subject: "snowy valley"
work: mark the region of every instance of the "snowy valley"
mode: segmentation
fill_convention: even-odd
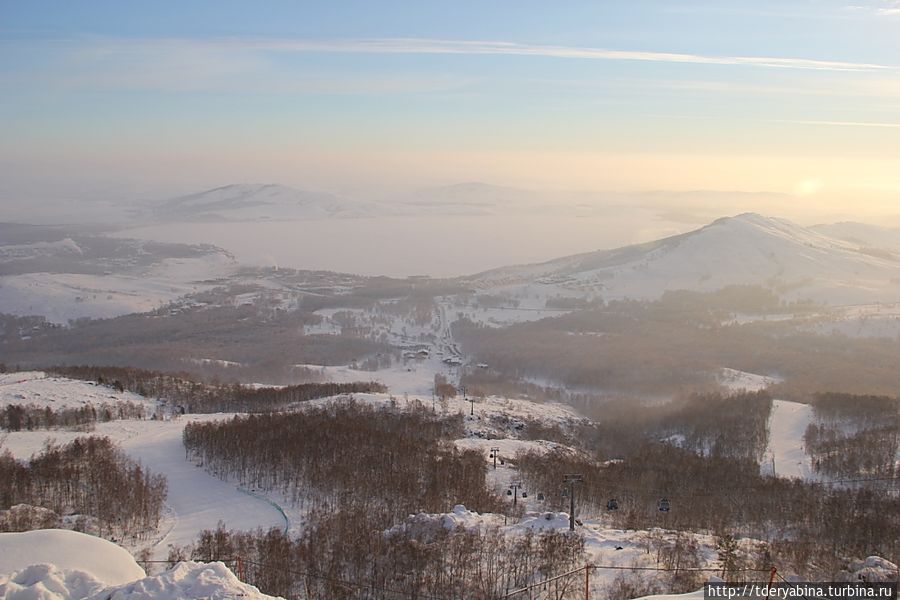
[[[765,579],[773,566],[787,578],[896,578],[900,412],[895,398],[900,263],[893,250],[756,215],[741,215],[659,242],[450,279],[372,277],[241,265],[224,249],[107,239],[103,234],[39,228],[0,248],[3,372],[0,382],[0,449],[8,484],[0,521],[6,531],[62,529],[57,535],[93,534],[126,547],[143,571],[124,581],[63,557],[34,568],[29,555],[2,568],[0,598],[172,597],[392,597],[421,594],[439,597],[570,597],[584,593],[610,600],[695,590],[712,576],[732,581]],[[119,499],[149,493],[149,505],[114,514],[90,495],[70,494],[52,478],[72,468],[93,479],[88,450],[123,472]],[[178,201],[206,219],[214,208],[233,210],[241,198],[228,191]],[[0,548],[13,553],[25,533],[3,533]],[[258,202],[302,202],[270,188]],[[454,569],[459,560],[481,574],[473,578]]]

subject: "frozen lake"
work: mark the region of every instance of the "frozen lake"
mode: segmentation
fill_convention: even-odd
[[[573,254],[643,242],[693,229],[692,224],[664,221],[648,221],[645,215],[632,214],[608,217],[490,216],[396,217],[273,222],[238,222],[166,224],[120,231],[119,236],[170,242],[213,244],[231,251],[240,262],[258,265],[327,270],[368,275],[448,277],[471,274],[502,266],[545,261]]]

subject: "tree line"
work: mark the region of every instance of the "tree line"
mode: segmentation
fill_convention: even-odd
[[[187,424],[183,437],[186,455],[219,477],[236,479],[244,485],[268,491],[279,490],[300,506],[331,511],[350,500],[372,510],[380,506],[398,520],[418,511],[444,512],[460,502],[478,511],[497,511],[503,504],[486,488],[484,459],[480,452],[459,450],[449,441],[463,435],[462,416],[442,417],[420,404],[402,411],[388,407],[378,409],[350,400],[322,407],[290,413],[237,416],[227,421]]]
[[[814,470],[827,477],[836,478],[891,478],[900,475],[897,458],[900,453],[900,426],[892,424],[869,428],[856,432],[846,432],[837,427],[821,424],[811,423],[805,432],[803,440],[806,451],[811,457]]]
[[[450,441],[463,435],[462,415],[444,416],[415,401],[400,410],[392,406],[377,408],[350,399],[293,413],[240,415],[228,421],[188,424],[183,432],[186,454],[216,475],[267,491],[278,490],[308,512],[304,533],[296,540],[277,530],[236,533],[223,528],[203,533],[192,552],[173,547],[171,560],[188,557],[206,561],[241,556],[247,560],[245,580],[267,592],[293,598],[391,598],[397,596],[384,590],[399,590],[411,596],[433,594],[445,598],[495,598],[538,577],[549,577],[580,565],[583,558],[583,537],[560,532],[532,533],[509,537],[495,527],[446,529],[439,517],[423,524],[409,515],[446,513],[458,503],[478,512],[503,512],[509,506],[486,487],[486,465],[481,452],[458,450]],[[561,582],[553,598],[567,598],[572,591]]]
[[[86,366],[71,367],[55,367],[49,371],[60,376],[96,382],[128,390],[143,396],[162,399],[172,406],[177,407],[188,413],[245,412],[262,412],[283,409],[288,404],[344,394],[386,392],[388,388],[377,382],[330,383],[305,383],[281,387],[256,387],[237,384],[198,381],[186,373],[170,373],[126,367]]]
[[[804,436],[804,442],[807,453],[811,456],[814,469],[826,477],[837,478],[888,478],[900,475],[899,459],[900,455],[900,399],[883,396],[825,393],[815,395],[811,402],[817,420],[808,426]]]
[[[242,558],[242,578],[265,593],[294,599],[345,599],[392,600],[398,597],[438,597],[449,600],[489,600],[503,598],[508,591],[566,572],[584,564],[584,538],[579,534],[550,530],[539,532],[527,530],[519,535],[507,536],[498,527],[446,529],[439,521],[422,528],[386,528],[387,515],[349,506],[330,515],[316,512],[310,515],[310,524],[299,538],[294,539],[279,530],[241,532],[227,531],[222,524],[215,530],[202,531],[193,549],[173,549],[171,560],[187,558],[204,561]],[[580,598],[583,593],[582,576],[549,583],[542,597],[557,600]]]
[[[620,460],[605,461],[562,452],[520,454],[515,461],[529,490],[544,494],[550,507],[568,511],[568,499],[561,496],[563,485],[560,473],[582,473],[585,481],[576,487],[578,515],[604,515],[615,526],[630,529],[661,527],[686,531],[706,531],[753,537],[769,542],[772,557],[778,556],[778,563],[792,567],[800,574],[830,578],[840,570],[839,557],[879,555],[895,562],[900,552],[900,500],[883,486],[846,487],[761,476],[758,462],[742,458],[698,454],[692,451],[657,442],[645,442]],[[663,498],[669,501],[669,512],[660,511]],[[617,504],[614,511],[607,508],[613,498]]]
[[[0,506],[6,508],[21,504],[43,507],[59,514],[78,514],[96,518],[100,536],[119,539],[124,536],[138,537],[157,530],[167,493],[167,484],[164,476],[153,473],[128,457],[107,437],[90,436],[78,438],[63,446],[49,441],[41,452],[26,462],[17,461],[8,451],[0,454]]]
[[[146,408],[144,404],[128,401],[112,403],[91,404],[78,407],[63,407],[55,410],[48,406],[44,407],[33,404],[9,404],[0,411],[0,428],[12,432],[24,430],[29,431],[38,429],[75,428],[100,422],[128,419],[143,419],[146,414]]]
[[[656,301],[617,301],[551,318],[499,328],[463,319],[453,324],[454,337],[475,361],[483,362],[512,380],[533,377],[547,378],[570,388],[602,390],[608,393],[670,394],[674,391],[700,391],[717,386],[716,375],[723,366],[753,373],[779,373],[786,381],[779,386],[779,397],[804,397],[825,390],[853,393],[894,394],[900,382],[900,375],[895,367],[900,359],[900,341],[886,338],[868,339],[808,332],[808,319],[740,322],[734,314],[743,312],[738,293],[718,298],[707,294],[673,292]],[[804,309],[791,306],[783,309],[791,311]]]

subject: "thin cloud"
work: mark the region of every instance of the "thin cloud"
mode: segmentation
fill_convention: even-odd
[[[850,5],[844,6],[844,10],[886,16],[893,16],[900,15],[900,2],[893,0],[889,0],[881,2],[882,6]]]
[[[888,122],[869,122],[847,121],[808,120],[783,120],[777,122],[804,125],[820,125],[827,126],[850,127],[888,128],[900,128],[900,123]]]
[[[527,44],[503,41],[481,40],[452,40],[413,38],[327,39],[294,39],[222,38],[201,40],[172,38],[144,39],[95,39],[86,44],[96,52],[118,55],[127,50],[152,51],[156,48],[163,52],[270,52],[306,52],[380,54],[420,54],[528,56],[567,59],[600,60],[758,67],[767,68],[857,72],[868,72],[896,70],[898,66],[870,63],[790,57],[742,56],[721,56],[702,54],[596,48],[598,47]]]
[[[675,63],[724,65],[813,70],[844,71],[875,71],[897,68],[892,66],[868,63],[786,57],[723,56],[682,53],[625,50],[616,50],[588,47],[524,44],[500,41],[439,40],[415,38],[384,38],[378,39],[334,40],[284,40],[262,41],[231,40],[227,43],[248,44],[259,49],[290,51],[339,52],[358,53],[504,55],[605,60],[618,60]]]
[[[900,15],[900,1],[896,0],[889,0],[884,3],[887,5],[877,10],[877,14],[891,16]]]

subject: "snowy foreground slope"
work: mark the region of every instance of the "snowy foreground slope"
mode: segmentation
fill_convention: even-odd
[[[0,533],[0,573],[7,574],[18,571],[32,565],[44,563],[50,563],[63,570],[81,570],[89,573],[96,579],[111,585],[124,584],[145,576],[144,570],[138,565],[127,551],[113,543],[93,536],[66,530],[38,530],[22,533]]]
[[[240,582],[223,563],[182,562],[159,576],[147,577],[128,552],[112,543],[89,535],[63,530],[42,530],[23,533],[0,533],[0,599],[5,600],[138,600],[151,599],[170,600],[244,598],[254,600],[263,600],[271,597],[260,593],[257,588]]]

